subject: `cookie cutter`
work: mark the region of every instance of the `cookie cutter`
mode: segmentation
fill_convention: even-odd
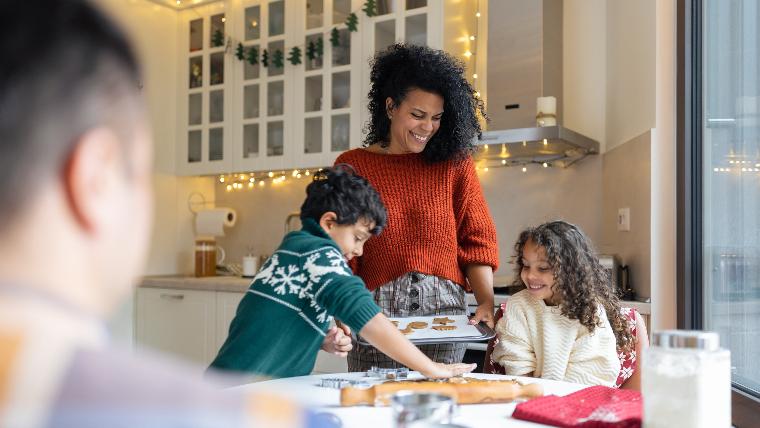
[[[362,380],[353,380],[341,378],[322,378],[319,385],[320,387],[336,389],[341,389],[347,386],[364,387],[369,387],[369,384]]]
[[[409,369],[405,367],[395,368],[384,368],[373,366],[367,371],[367,377],[373,377],[377,378],[394,380],[403,379],[407,379],[409,373]]]

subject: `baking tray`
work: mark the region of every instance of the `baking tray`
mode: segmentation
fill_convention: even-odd
[[[399,321],[399,329],[403,329],[411,322],[425,322],[429,325],[423,329],[413,329],[413,332],[405,335],[413,344],[419,345],[445,343],[474,342],[487,341],[495,336],[494,330],[482,322],[476,325],[470,325],[468,315],[434,315],[432,316],[406,317],[389,317],[390,321]],[[447,318],[454,320],[454,323],[447,324],[458,327],[454,330],[448,331],[440,331],[430,328],[434,325],[441,325],[433,323],[434,318]],[[365,339],[357,335],[356,339],[359,344],[366,345],[370,345]]]

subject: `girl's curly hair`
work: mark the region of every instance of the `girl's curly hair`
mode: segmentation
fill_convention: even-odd
[[[562,314],[571,319],[576,319],[592,333],[596,327],[603,325],[597,315],[598,304],[602,305],[615,335],[618,349],[626,352],[632,350],[635,340],[628,326],[628,320],[622,312],[618,297],[613,293],[610,284],[610,279],[595,254],[590,241],[582,231],[574,225],[563,221],[554,221],[532,228],[528,228],[521,233],[515,246],[516,260],[516,278],[512,285],[525,287],[520,275],[524,266],[523,259],[524,246],[529,240],[545,250],[548,263],[553,271],[554,283],[552,291],[560,296],[559,308]]]
[[[481,136],[481,128],[477,115],[478,110],[487,119],[483,102],[474,95],[474,90],[464,77],[464,67],[462,63],[443,51],[421,46],[397,43],[376,54],[371,63],[369,102],[368,107],[370,118],[366,126],[365,146],[380,142],[381,147],[387,147],[390,143],[390,133],[391,123],[386,111],[386,100],[389,96],[393,101],[394,106],[399,106],[410,90],[417,89],[438,94],[444,99],[444,110],[440,123],[440,127],[422,152],[423,158],[430,162],[436,162],[459,158],[470,154],[474,148],[473,139]]]

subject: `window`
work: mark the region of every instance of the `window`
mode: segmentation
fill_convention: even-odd
[[[734,424],[741,426],[753,423],[752,415],[760,411],[760,333],[760,31],[757,24],[760,20],[760,6],[756,0],[681,0],[679,6],[679,101],[679,176],[679,327],[712,330],[720,333],[722,346],[731,350]]]

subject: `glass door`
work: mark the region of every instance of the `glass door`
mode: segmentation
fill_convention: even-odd
[[[684,91],[679,149],[683,156],[680,223],[688,225],[679,239],[680,257],[684,262],[679,275],[687,280],[680,285],[679,327],[719,331],[722,346],[731,350],[734,424],[744,426],[755,424],[760,407],[760,264],[760,31],[760,6],[757,0],[692,0],[679,6],[679,18],[684,25],[680,45],[684,55],[678,84]]]

